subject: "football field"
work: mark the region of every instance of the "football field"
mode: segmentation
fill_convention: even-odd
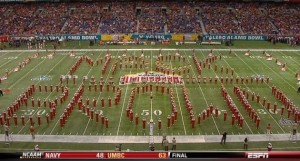
[[[29,130],[30,126],[34,126],[38,135],[77,135],[140,136],[149,135],[149,123],[152,118],[154,124],[154,135],[220,135],[225,131],[230,135],[253,134],[265,134],[267,125],[271,125],[273,134],[290,133],[294,123],[300,120],[298,109],[300,102],[300,93],[297,93],[300,76],[300,52],[296,50],[272,49],[254,49],[248,53],[247,49],[195,49],[146,49],[80,49],[59,50],[55,52],[35,51],[5,51],[0,53],[0,75],[2,79],[0,86],[4,93],[4,97],[0,97],[1,113],[1,123],[9,122],[11,134],[30,134]],[[249,106],[244,106],[247,101]]]

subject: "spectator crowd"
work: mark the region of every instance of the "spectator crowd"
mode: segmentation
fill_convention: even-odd
[[[134,33],[193,33],[197,34],[201,33],[218,34],[278,34],[281,36],[290,36],[300,34],[300,5],[287,3],[262,3],[254,2],[242,3],[236,2],[226,3],[222,2],[184,1],[128,1],[92,2],[82,3],[50,3],[0,4],[0,35],[15,35],[19,36],[57,34],[93,34],[97,33],[104,34],[117,34],[121,33],[125,34]]]

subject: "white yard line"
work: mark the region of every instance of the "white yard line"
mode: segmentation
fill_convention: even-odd
[[[14,60],[15,60],[17,59],[12,59],[8,61],[0,66],[0,68],[1,68],[7,64]],[[17,57],[22,54],[25,52],[21,52],[21,53],[17,55]],[[6,52],[6,54],[7,54],[7,53]],[[1,57],[2,57],[2,56],[1,55]]]
[[[105,85],[107,83],[110,76],[110,75],[112,68],[113,67],[111,67],[107,76],[104,83]],[[82,135],[85,135],[85,133],[88,127],[89,123],[91,119],[90,117],[89,120]],[[97,99],[96,103],[98,103],[99,99],[103,92],[100,92],[100,93]],[[96,60],[98,60],[98,58],[99,58],[101,54],[100,53]],[[117,52],[116,57],[118,56],[119,52]],[[89,74],[92,68],[91,68],[87,75]],[[113,60],[111,60],[111,63],[113,63]],[[111,59],[113,59],[112,57]]]
[[[68,56],[64,56],[61,60],[56,63],[47,73],[46,75],[48,75],[57,65],[61,63],[62,59],[63,61],[65,57],[66,58]],[[19,130],[17,134],[19,134],[24,128],[29,121],[29,119],[28,119],[25,124],[25,126],[24,126]],[[38,111],[39,110],[35,110],[35,112],[30,116],[34,116]],[[53,92],[49,92],[51,93],[47,96],[46,101],[48,99]],[[36,85],[40,82],[42,81],[40,80],[36,83],[34,84]]]
[[[199,83],[196,84],[198,84],[198,88],[199,88],[202,94],[207,106],[209,106],[209,105],[206,98],[204,93]],[[219,129],[213,116],[212,118],[216,128],[219,135],[221,134]],[[184,52],[186,56],[189,63],[192,64],[194,64],[190,62],[189,58],[186,53],[187,52]],[[193,68],[191,68],[192,72],[193,72],[193,76],[197,77]],[[203,56],[203,53],[202,54]]]
[[[268,112],[268,113],[273,120],[275,122],[277,122],[276,123],[281,130],[285,133],[284,129],[279,125],[278,121],[274,120],[276,119],[271,115],[269,111]],[[259,74],[257,73],[245,62],[240,58],[257,76]],[[228,62],[224,59],[222,59],[226,62],[225,63],[229,65],[229,67],[231,67]],[[260,101],[260,105],[265,109],[266,109],[261,103]],[[270,88],[271,88],[269,84],[265,84]],[[245,86],[249,89],[250,89],[246,84]],[[238,75],[236,71],[235,73],[237,75]],[[234,54],[239,55],[237,53]]]
[[[51,149],[43,148],[44,151],[71,151],[71,152],[75,151],[82,152],[82,150],[78,150],[74,149],[76,150],[69,148],[71,149]],[[294,146],[292,147],[286,147],[278,148],[274,147],[271,149],[285,151],[287,149],[299,149],[300,147]],[[32,151],[32,148],[28,149],[24,148],[25,149],[21,148],[14,148],[10,147],[9,149],[12,151]],[[264,147],[260,147],[262,148],[248,148],[248,151],[258,151],[267,149]],[[244,149],[232,149],[228,148],[228,149],[225,150],[227,151],[244,151]],[[214,151],[224,151],[224,149],[211,149]],[[89,152],[99,152],[99,150],[89,150]],[[101,152],[110,152],[112,151],[106,150],[101,150]],[[188,150],[191,152],[197,152],[200,150],[196,151],[198,150]],[[7,150],[7,148],[0,148],[0,150]],[[139,150],[142,151],[142,149]]]
[[[56,123],[52,129],[50,133],[50,136],[54,130],[55,129],[57,125],[60,120],[59,117]],[[81,85],[80,84],[76,91],[78,91],[78,89],[79,89]],[[88,73],[93,69],[91,67]],[[63,113],[60,115],[60,118],[63,114]],[[69,73],[68,71],[67,75]],[[84,60],[83,59],[83,61],[84,61]]]
[[[179,97],[176,85],[175,83],[175,88],[177,96],[177,98],[180,110],[182,121],[185,135],[187,135],[186,128],[185,130],[185,125],[182,112],[181,103],[179,99]]]
[[[300,56],[300,53],[297,52],[300,52],[300,50],[296,50],[298,51],[291,51],[294,52],[298,55]]]
[[[14,86],[25,77],[31,72],[36,69],[39,65],[43,63],[46,59],[45,59],[42,61],[37,65],[33,68],[20,78],[16,81],[15,80],[14,84],[13,84],[8,88],[12,88]],[[51,71],[53,69],[52,67]],[[49,73],[48,71],[47,75]]]
[[[299,49],[287,49],[289,50],[283,49],[251,49],[251,51],[287,51],[296,52],[299,56],[298,52],[300,51]],[[65,49],[61,50],[56,50],[58,51],[62,51],[66,52],[71,51],[105,51],[108,49]],[[0,51],[0,53],[3,52],[5,52],[4,56],[5,55],[11,52],[20,52],[20,54],[16,56],[18,56],[25,52],[36,52],[36,50],[25,50],[27,51],[21,50],[3,50],[5,51]],[[122,116],[124,108],[126,96],[128,88],[128,85],[127,85],[124,97],[124,101],[123,103],[121,115],[118,128],[117,135],[118,135]],[[249,49],[214,49],[214,51],[230,51],[228,50],[235,51],[246,51]],[[20,79],[11,86],[13,86],[27,75],[44,61],[47,59],[45,59],[32,69],[25,75]],[[152,55],[152,51],[157,51],[161,49],[143,49],[145,51],[151,51],[151,55]],[[196,51],[208,51],[212,49],[210,49],[196,49]],[[125,50],[125,49],[112,49],[109,51],[120,51]],[[139,51],[142,49],[127,49],[129,51]],[[239,57],[251,70],[255,72],[251,67]],[[190,51],[193,49],[180,49],[180,51]],[[175,51],[178,49],[165,49],[163,50],[170,51]],[[277,124],[281,129],[284,133],[284,131],[279,124],[275,121]],[[200,86],[201,85],[198,85],[201,90],[202,94],[204,95],[204,94]],[[1,67],[12,60],[9,60],[9,61],[2,65]],[[48,73],[58,64],[60,63],[57,63]],[[271,69],[272,71],[278,75],[275,71]],[[18,132],[19,134],[24,127]],[[272,115],[270,115],[273,119],[274,120],[275,120]],[[151,71],[152,69],[152,62],[151,63]],[[178,96],[177,87],[176,89],[177,94]],[[152,57],[151,56],[151,61],[152,61]],[[207,105],[207,102],[205,98],[206,103]],[[180,105],[180,111],[181,109],[181,107]],[[182,111],[181,111],[181,115],[182,115]],[[58,122],[57,122],[55,126],[56,126]],[[51,132],[52,133],[54,127]],[[63,60],[64,58],[60,59]],[[51,94],[47,97],[48,98]],[[28,122],[27,120],[26,125]],[[0,56],[1,57],[4,55]],[[270,69],[268,66],[267,67]],[[289,83],[288,84],[291,86]],[[183,116],[182,119],[183,121]],[[185,130],[185,125],[184,128]]]
[[[252,134],[254,134],[252,130],[246,120],[244,120],[246,125]],[[211,70],[212,71],[213,71],[215,75],[215,77],[216,75],[219,81],[220,82],[221,82],[220,79],[212,67]],[[241,114],[238,107],[237,109],[238,111],[241,115],[242,116],[244,117],[242,118],[246,118],[242,115],[242,113]],[[203,52],[200,53],[205,57],[205,54],[204,56]],[[229,65],[227,62],[226,63]],[[236,75],[238,75],[237,73]]]
[[[271,68],[263,62],[261,60],[257,59],[258,60],[265,66],[268,68],[280,78],[287,84],[294,89],[297,90],[295,87],[290,84],[291,83],[286,82],[286,80],[281,77],[278,73],[279,72],[276,72]],[[252,67],[247,64],[249,63],[247,63],[242,59],[237,55],[239,54],[236,54],[238,58],[248,66],[252,71],[256,73],[253,69],[254,68],[250,68]]]
[[[300,63],[294,60],[294,59],[291,55],[292,58],[288,60],[294,61],[293,62],[299,66],[300,66]],[[283,53],[285,52],[280,51],[278,52],[286,56],[287,57],[289,56]],[[290,69],[292,68],[287,68],[295,74],[297,71],[294,71]],[[297,53],[296,53],[297,55],[299,54]],[[285,59],[287,58],[282,58]]]
[[[118,135],[119,132],[122,119],[123,112],[124,110],[125,102],[126,98],[129,85],[128,83],[126,86],[126,88],[124,96],[122,108],[119,122],[117,132],[117,137]],[[131,75],[131,72],[130,73]]]
[[[3,54],[1,54],[0,58],[8,54],[8,52],[7,52]]]
[[[175,88],[177,96],[178,103],[180,110],[182,121],[183,126],[185,135],[187,135],[187,134],[184,121],[182,111],[181,104],[178,93],[177,86],[178,85],[174,84],[175,86]],[[172,65],[172,61],[170,60],[171,69],[173,69]],[[169,52],[168,53],[169,55]]]
[[[152,71],[153,66],[152,62],[153,64],[153,56],[152,51],[151,49],[151,53],[150,60],[151,58],[150,68],[151,66],[150,71]]]
[[[153,119],[153,101],[154,100],[150,99],[151,110],[150,111],[150,117],[152,121]],[[150,71],[152,71],[152,62],[153,56],[152,51],[151,49],[151,53],[150,60],[151,60],[150,65],[151,66]]]
[[[150,117],[152,121],[153,119],[153,114],[152,116],[153,110],[153,102],[151,98],[150,100],[151,109],[150,112],[151,112]]]
[[[82,135],[85,135],[85,133],[87,129],[90,122],[91,118],[89,117],[88,123],[87,123],[84,131]],[[97,104],[100,97],[102,93],[100,93],[97,99],[96,104]],[[86,75],[87,76],[88,76],[90,72],[91,72],[93,67],[91,68],[90,69]],[[96,59],[96,62],[100,56],[101,54],[102,56],[102,53],[100,54],[99,55]],[[106,83],[109,76],[110,75],[108,75],[105,81],[105,83]],[[109,74],[111,70],[112,69],[110,69]]]
[[[243,49],[236,49],[220,48],[216,48],[218,49],[214,49],[214,51],[249,51],[247,50],[256,51],[295,51],[299,52],[300,50],[300,49],[255,49],[251,48]],[[90,51],[107,51],[107,49],[61,49],[57,50],[54,50],[57,52],[61,52],[78,51],[85,51],[83,52]],[[0,50],[0,54],[2,52],[36,52],[36,50]],[[162,51],[178,51],[176,50],[183,51],[191,51],[194,49],[187,49],[169,48],[165,48],[167,49],[162,49]],[[136,49],[138,48],[132,49],[122,48],[120,49],[110,49],[110,51],[125,51],[123,50],[132,51],[141,51],[141,49]],[[145,48],[144,51],[158,51],[161,49],[159,48],[155,49],[151,48]],[[209,51],[212,49],[208,48],[206,49],[195,49],[195,51]],[[54,51],[53,49],[48,49],[48,52]]]
[[[125,92],[124,96],[122,108],[119,121],[117,132],[117,136],[118,136],[121,124],[123,114],[124,108],[126,102],[125,102],[128,90],[129,84],[128,85],[127,83]],[[131,72],[132,68],[131,67],[129,74],[131,74]],[[135,51],[134,54],[135,56]]]

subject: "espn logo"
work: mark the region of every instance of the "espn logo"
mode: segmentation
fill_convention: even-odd
[[[247,153],[247,158],[256,159],[264,159],[269,158],[269,154],[267,153]]]

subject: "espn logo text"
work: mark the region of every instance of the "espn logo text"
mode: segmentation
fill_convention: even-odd
[[[267,153],[247,153],[247,158],[256,159],[264,159],[269,158],[269,154]]]

